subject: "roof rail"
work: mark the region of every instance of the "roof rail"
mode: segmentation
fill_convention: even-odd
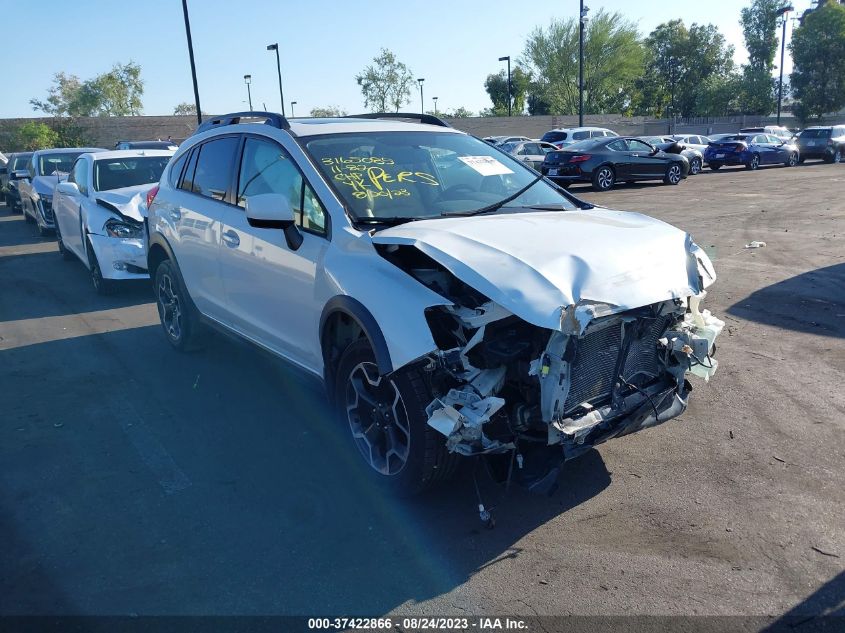
[[[262,111],[247,111],[226,114],[208,119],[199,125],[195,133],[200,133],[215,127],[241,123],[241,119],[264,119],[264,123],[283,130],[289,130],[290,126],[286,118],[281,114]]]
[[[444,127],[452,127],[449,123],[438,117],[430,114],[404,113],[394,112],[396,113],[369,113],[345,116],[345,118],[383,119],[407,119],[419,121],[420,123]]]

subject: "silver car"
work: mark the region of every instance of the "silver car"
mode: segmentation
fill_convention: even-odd
[[[539,169],[543,162],[547,153],[551,151],[556,151],[558,148],[550,143],[539,141],[523,141],[519,142],[512,142],[500,144],[499,149],[506,152],[535,169]]]

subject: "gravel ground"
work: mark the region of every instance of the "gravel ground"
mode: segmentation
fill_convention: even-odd
[[[728,323],[717,347],[721,367],[709,385],[698,381],[686,415],[662,426],[606,444],[566,466],[557,492],[548,499],[516,491],[498,505],[494,531],[480,526],[468,473],[447,489],[403,503],[379,497],[360,479],[347,439],[329,424],[321,388],[314,381],[241,343],[215,336],[207,351],[183,356],[167,348],[147,285],[141,283],[105,299],[94,295],[81,263],[61,261],[54,241],[38,238],[30,225],[0,206],[0,607],[0,614],[378,614],[397,613],[812,615],[836,610],[845,604],[845,176],[845,166],[808,163],[800,167],[706,172],[674,187],[646,183],[600,194],[575,186],[572,191],[597,204],[648,213],[689,231],[713,257],[719,277],[704,305]],[[767,242],[765,249],[743,249],[753,239]]]

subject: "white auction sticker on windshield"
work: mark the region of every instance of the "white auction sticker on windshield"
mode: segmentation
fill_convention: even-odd
[[[489,156],[463,156],[458,159],[467,165],[483,176],[488,176],[510,174],[514,172],[503,164],[494,158]]]

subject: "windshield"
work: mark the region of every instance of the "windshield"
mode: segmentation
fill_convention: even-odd
[[[9,164],[9,172],[13,171],[24,170],[28,168],[28,164],[31,157],[31,153],[26,155],[20,155],[14,156],[11,160]]]
[[[801,132],[800,138],[829,138],[831,135],[831,129],[808,129]]]
[[[509,156],[470,136],[446,132],[364,132],[315,137],[306,143],[306,148],[357,220],[364,218],[400,218],[417,219],[438,217],[444,214],[466,212],[500,202],[530,184],[540,175]],[[555,205],[568,210],[576,206],[558,190],[546,182],[540,181],[503,208]]]
[[[69,173],[71,166],[76,159],[83,152],[75,152],[73,153],[61,153],[41,154],[38,160],[38,171],[37,175],[45,176],[56,175],[56,172]]]
[[[96,160],[94,164],[94,190],[99,191],[104,191],[146,184],[157,183],[170,158],[169,156],[159,156],[157,157],[140,157]]]

